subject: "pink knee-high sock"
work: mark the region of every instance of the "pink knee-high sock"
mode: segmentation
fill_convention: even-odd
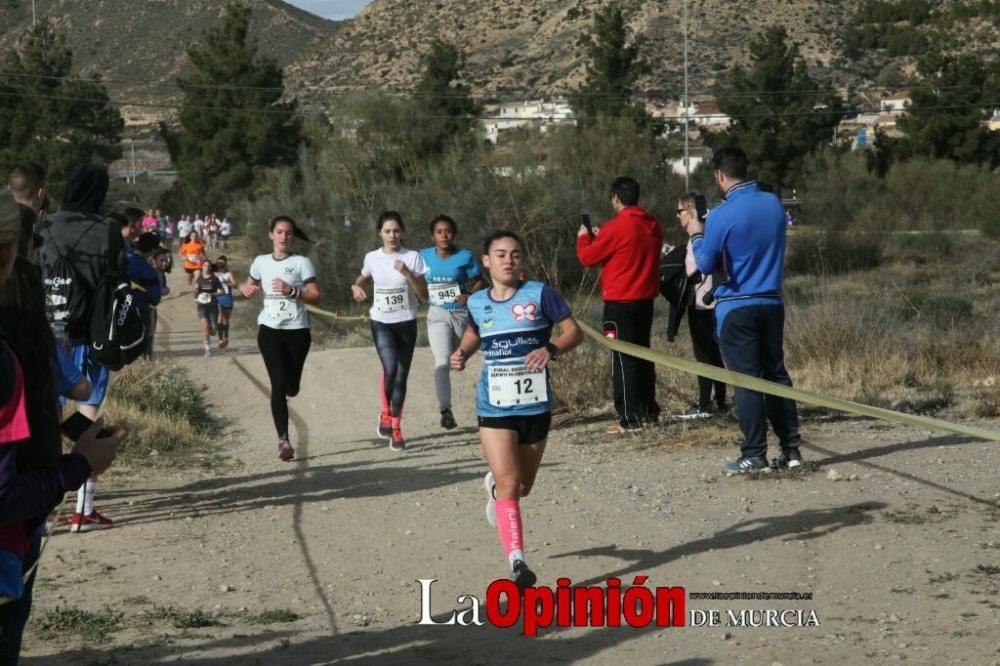
[[[523,533],[519,499],[497,499],[495,505],[498,532],[506,554],[511,565],[516,560],[524,560],[523,545]]]
[[[381,401],[381,408],[383,413],[386,414],[390,413],[391,410],[390,405],[385,393],[384,372],[380,372],[379,392]]]

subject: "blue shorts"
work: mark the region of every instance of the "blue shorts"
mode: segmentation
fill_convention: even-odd
[[[232,310],[234,306],[234,302],[231,294],[225,294],[217,296],[217,302],[220,308],[224,310]]]
[[[85,344],[73,346],[73,364],[90,382],[92,386],[92,391],[89,398],[78,402],[78,404],[89,405],[97,407],[102,404],[106,396],[110,374],[109,370],[99,363],[92,361],[89,356],[89,346]]]

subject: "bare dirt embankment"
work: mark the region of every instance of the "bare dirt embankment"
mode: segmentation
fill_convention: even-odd
[[[602,422],[559,429],[553,435],[535,491],[523,504],[529,559],[545,585],[564,575],[581,584],[648,574],[652,585],[682,585],[690,592],[812,592],[812,601],[688,601],[691,610],[725,609],[814,609],[821,626],[805,628],[548,629],[532,640],[511,629],[418,626],[421,578],[434,578],[434,613],[449,611],[460,593],[484,598],[487,584],[506,573],[496,534],[483,520],[482,463],[472,412],[474,373],[455,379],[457,430],[445,434],[438,426],[429,350],[419,349],[414,366],[405,422],[410,447],[404,455],[394,454],[374,434],[377,363],[372,349],[318,350],[311,353],[300,396],[293,400],[293,439],[300,456],[291,464],[278,462],[266,394],[266,376],[253,340],[243,339],[209,359],[202,359],[192,304],[176,282],[175,295],[161,307],[160,347],[188,369],[223,422],[226,461],[215,469],[110,475],[102,484],[98,505],[118,523],[110,531],[78,535],[58,532],[44,555],[33,622],[25,639],[24,665],[192,663],[206,665],[366,663],[541,663],[716,664],[997,663],[1000,564],[996,473],[1000,459],[998,445],[858,420],[806,423],[808,471],[754,480],[722,477],[719,465],[734,449],[671,445],[681,425],[665,425],[636,437],[608,440]]]

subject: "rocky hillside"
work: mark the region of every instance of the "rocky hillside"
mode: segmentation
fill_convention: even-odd
[[[325,87],[348,88],[368,87],[375,80],[382,86],[408,88],[420,74],[419,56],[435,36],[464,46],[468,59],[467,80],[479,94],[504,91],[556,93],[574,88],[583,76],[583,54],[577,38],[591,26],[591,14],[604,0],[375,0],[343,29],[315,59],[293,64],[296,81]],[[707,89],[716,82],[718,74],[743,57],[749,36],[763,27],[777,23],[784,24],[801,46],[810,66],[827,73],[834,73],[841,50],[840,33],[861,0],[689,0],[691,90]],[[678,0],[630,1],[630,28],[643,37],[655,71],[643,84],[648,91],[671,96],[679,89],[683,70],[682,3]]]
[[[256,33],[265,51],[286,66],[286,80],[292,93],[308,106],[327,107],[337,90],[409,90],[421,74],[420,58],[435,37],[460,45],[467,55],[466,80],[480,97],[553,96],[576,89],[584,73],[584,54],[578,39],[590,29],[592,12],[608,0],[375,0],[354,19],[339,24],[305,13],[280,0],[249,0],[255,8]],[[744,61],[750,36],[770,25],[785,25],[814,73],[837,85],[877,83],[891,88],[901,84],[907,66],[931,34],[942,34],[949,48],[991,51],[1000,45],[1000,2],[985,7],[977,0],[908,0],[907,7],[921,3],[925,15],[918,19],[883,18],[890,3],[873,0],[686,0],[689,6],[691,94],[708,93],[730,66]],[[223,3],[215,0],[35,0],[39,15],[49,17],[67,37],[84,74],[102,74],[114,98],[175,102],[178,94],[172,82],[186,64],[185,44],[200,37],[208,25],[221,17]],[[640,85],[653,99],[676,99],[682,87],[682,0],[624,0],[633,33],[641,36],[654,71]],[[12,46],[31,20],[31,0],[0,0],[0,47]],[[171,109],[128,110],[132,120],[158,119]]]
[[[185,45],[203,35],[205,28],[222,17],[224,3],[217,0],[35,0],[38,18],[47,17],[67,39],[74,52],[76,65],[85,76],[98,74],[106,80],[113,99],[176,102],[177,92],[172,83],[186,65]],[[255,30],[264,51],[285,66],[312,58],[313,53],[326,46],[341,24],[317,17],[278,0],[253,0],[255,11]],[[0,48],[9,49],[32,23],[32,0],[3,0],[0,4]],[[150,109],[151,115],[158,115],[164,111]]]

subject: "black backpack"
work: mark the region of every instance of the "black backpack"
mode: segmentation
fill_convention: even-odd
[[[146,345],[146,334],[144,317],[137,305],[131,290],[128,276],[118,274],[117,259],[121,249],[122,240],[119,225],[109,224],[110,229],[109,246],[109,265],[107,271],[96,286],[90,317],[90,358],[113,371],[117,371],[141,357]]]
[[[78,272],[74,264],[74,253],[76,246],[97,222],[93,221],[70,247],[61,247],[52,234],[51,229],[47,230],[53,247],[58,255],[43,281],[46,300],[46,314],[49,321],[56,327],[63,327],[72,338],[84,337],[87,331],[92,294]]]

